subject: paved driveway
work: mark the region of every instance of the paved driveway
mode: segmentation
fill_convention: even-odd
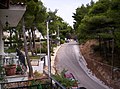
[[[65,69],[72,73],[79,82],[80,83],[79,86],[82,87],[86,87],[88,89],[109,89],[109,88],[99,82],[97,83],[95,79],[89,76],[88,75],[84,70],[84,67],[82,65],[81,66],[79,62],[82,61],[81,57],[78,55],[80,55],[78,51],[79,51],[79,48],[77,43],[75,42],[71,42],[69,43],[63,44],[57,53],[57,60],[58,62],[56,63],[56,67],[59,71],[63,71],[61,70]]]

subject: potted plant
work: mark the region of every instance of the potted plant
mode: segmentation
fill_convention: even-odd
[[[20,65],[17,65],[16,70],[16,74],[22,74],[22,69]]]
[[[16,64],[12,63],[15,61],[11,60],[12,61],[8,64],[4,66],[6,75],[9,76],[17,74],[16,73]]]
[[[4,79],[4,68],[1,64],[0,66],[0,81],[3,81]]]
[[[9,76],[17,74],[16,73],[16,65],[14,64],[10,65],[7,65],[3,68],[5,68],[6,75]]]

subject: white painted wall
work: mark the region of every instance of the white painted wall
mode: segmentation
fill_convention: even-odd
[[[38,66],[32,66],[33,70],[33,72],[38,71],[36,72],[43,73],[43,69],[44,61],[39,61],[39,62]]]
[[[2,39],[3,37],[3,31],[2,33],[3,28],[1,24],[1,21],[0,24],[0,55],[4,55],[4,43]]]

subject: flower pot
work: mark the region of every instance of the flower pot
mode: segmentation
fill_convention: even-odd
[[[7,76],[15,75],[16,73],[16,65],[6,65],[5,67],[5,71]]]

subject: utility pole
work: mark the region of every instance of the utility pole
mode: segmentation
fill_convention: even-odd
[[[60,45],[60,41],[59,30],[59,25],[58,28],[58,37],[57,35],[58,39],[58,47]]]
[[[41,33],[40,36],[39,40],[40,38],[40,60],[41,58]]]
[[[49,20],[46,22],[47,26],[47,53],[48,57],[47,55],[48,63],[48,74],[50,78],[51,76],[51,66],[50,55],[50,51],[49,38],[49,29],[48,24],[49,26]]]

